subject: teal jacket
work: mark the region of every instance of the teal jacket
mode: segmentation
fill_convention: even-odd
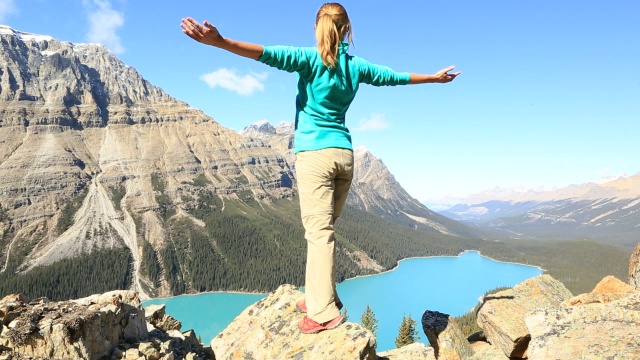
[[[345,115],[361,83],[377,86],[408,84],[410,77],[409,73],[399,73],[387,67],[373,64],[361,58],[347,54],[348,44],[344,41],[340,46],[337,66],[332,69],[325,66],[316,47],[267,46],[258,60],[268,65],[285,71],[298,73],[298,93],[296,99],[295,134],[294,139],[294,153],[329,148],[337,148],[352,149],[351,136],[345,124]]]

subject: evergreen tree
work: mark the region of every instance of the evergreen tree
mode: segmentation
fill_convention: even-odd
[[[348,310],[346,306],[344,308],[343,315],[345,323],[347,320],[348,322]]]
[[[372,309],[371,309],[368,304],[367,306],[361,317],[361,323],[365,328],[369,330],[377,337],[378,322]]]
[[[401,324],[399,328],[398,335],[395,341],[395,345],[399,348],[406,345],[414,343],[418,340],[418,332],[416,329],[417,322],[412,319],[411,315],[407,316],[403,316]]]

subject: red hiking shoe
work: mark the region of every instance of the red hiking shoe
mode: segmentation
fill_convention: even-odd
[[[304,318],[299,321],[298,326],[302,333],[309,334],[314,334],[322,331],[329,330],[335,328],[341,324],[344,320],[344,317],[341,313],[339,316],[327,322],[320,324],[310,318],[305,316]]]
[[[306,313],[307,311],[306,303],[306,299],[303,298],[296,303],[296,307],[295,307],[298,312]],[[340,311],[343,307],[343,304],[340,302],[336,303],[336,305]]]

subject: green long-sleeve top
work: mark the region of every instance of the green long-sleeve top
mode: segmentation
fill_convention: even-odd
[[[298,73],[298,93],[296,99],[295,131],[294,140],[294,153],[329,148],[337,148],[352,149],[351,136],[345,124],[345,115],[361,83],[377,86],[408,84],[410,77],[409,73],[399,73],[388,67],[373,64],[361,58],[347,54],[348,44],[344,41],[340,46],[337,65],[333,68],[325,66],[316,47],[266,46],[259,61],[281,70]]]

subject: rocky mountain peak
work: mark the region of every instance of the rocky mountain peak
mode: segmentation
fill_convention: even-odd
[[[0,56],[3,60],[0,70],[4,75],[0,84],[0,125],[46,125],[55,124],[71,128],[101,127],[109,124],[141,124],[153,122],[184,120],[188,115],[205,117],[185,104],[171,97],[161,89],[150,84],[133,68],[124,64],[103,45],[93,44],[76,44],[57,40],[49,36],[26,33],[3,26],[0,30]]]
[[[284,121],[281,121],[276,127],[276,133],[284,135],[284,134],[293,135],[295,130],[295,127],[293,122],[288,123]]]
[[[294,123],[288,123],[284,121],[280,122],[278,125],[274,126],[266,120],[259,120],[240,131],[240,134],[246,137],[261,139],[270,139],[275,136],[279,136],[284,137],[291,136],[291,144],[293,144],[294,127]]]
[[[354,149],[354,154],[367,153],[369,152],[368,148],[362,144]]]
[[[8,26],[0,24],[0,35],[9,35],[17,37],[24,41],[33,41],[37,42],[54,40],[51,36],[45,35],[41,35],[30,33],[19,31],[12,28]]]
[[[249,135],[254,133],[259,134],[276,134],[276,128],[272,125],[266,120],[260,120],[244,128],[240,133],[244,135]]]

